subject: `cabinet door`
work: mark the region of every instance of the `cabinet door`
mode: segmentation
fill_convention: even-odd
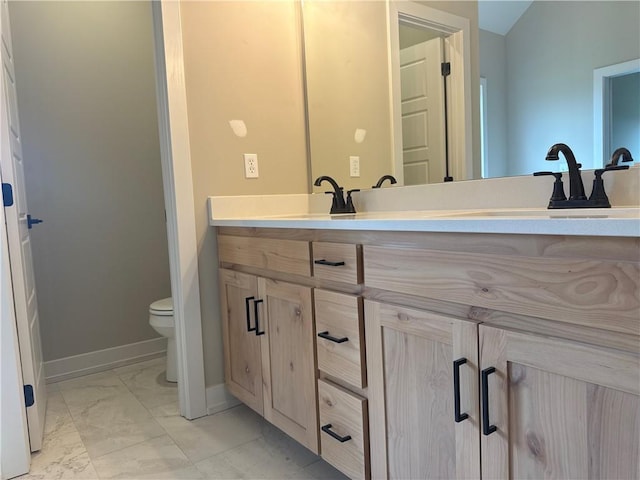
[[[273,424],[314,452],[318,454],[318,423],[313,312],[311,288],[268,279],[260,278],[259,283],[260,298],[263,299],[258,320],[260,332],[266,332],[262,337],[262,346],[264,389],[264,417]]]
[[[640,449],[640,356],[553,338],[549,338],[480,325],[480,342],[483,430],[481,438],[483,478],[627,479],[640,477],[639,453]]]
[[[263,414],[263,397],[261,341],[260,337],[256,335],[254,312],[255,301],[258,297],[257,280],[255,276],[228,270],[220,269],[220,279],[223,344],[225,359],[225,384],[231,393],[258,413]]]
[[[366,356],[369,385],[369,402],[371,469],[372,478],[413,479],[440,478],[480,478],[479,428],[477,324],[444,316],[430,312],[365,301]]]

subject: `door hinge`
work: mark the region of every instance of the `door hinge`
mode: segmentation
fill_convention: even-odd
[[[450,62],[445,62],[441,63],[441,72],[442,76],[449,76],[451,71],[451,66]]]
[[[13,192],[12,185],[8,183],[2,183],[2,191],[3,203],[4,207],[8,207],[13,206],[14,202]]]
[[[30,407],[34,405],[35,401],[34,397],[34,393],[33,386],[29,384],[25,385],[24,386],[25,407]]]

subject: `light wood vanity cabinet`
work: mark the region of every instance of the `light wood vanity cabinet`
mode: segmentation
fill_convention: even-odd
[[[457,244],[446,245],[437,238],[421,247],[364,245],[364,273],[369,295],[384,302],[365,300],[367,364],[368,368],[372,474],[373,478],[637,478],[640,471],[640,274],[637,239],[511,237],[508,243],[498,236],[478,236],[474,244],[461,234],[460,252],[452,250]],[[470,373],[469,385],[460,377],[460,403],[471,402],[467,418],[455,424],[453,408],[456,389],[452,363],[461,357],[467,361],[460,367],[460,374]],[[423,309],[398,307],[388,302],[424,305]],[[478,325],[454,318],[461,315],[483,322]],[[464,330],[466,341],[455,340]]]
[[[480,478],[478,381],[478,361],[477,324],[426,311],[395,306],[366,300],[365,305],[369,391],[369,405],[372,477],[401,479]]]
[[[311,287],[222,268],[220,274],[223,338],[225,354],[225,381],[229,391],[273,424],[314,452],[318,453],[318,433],[314,325]],[[221,262],[247,266],[267,266],[277,272],[295,271],[302,274],[310,272],[309,243],[296,241],[286,242],[260,241],[251,237],[219,238],[221,247],[219,251]]]
[[[392,232],[308,231],[221,229],[229,238],[220,241],[222,271],[226,373],[229,390],[275,423],[282,419],[273,406],[287,419],[306,422],[305,434],[314,428],[322,457],[353,478],[638,478],[640,466],[640,239],[630,238]],[[253,322],[253,307],[244,303],[246,297],[266,298],[257,308],[267,331],[258,342],[247,333],[246,310]],[[288,357],[313,363],[312,387],[286,369]],[[317,395],[308,409],[290,404],[287,395],[305,388]],[[314,321],[311,332],[297,325],[297,311]],[[281,427],[305,445],[309,437]],[[264,255],[248,254],[266,240]],[[315,411],[316,425],[308,417],[296,413]],[[317,259],[339,264],[344,257],[344,265],[313,264]],[[247,237],[236,243],[234,236]],[[283,240],[295,242],[284,247]]]
[[[485,429],[494,432],[481,438],[483,478],[637,479],[640,472],[640,395],[639,356],[635,354],[561,339],[544,337],[523,332],[480,325],[480,365],[482,382],[487,384],[487,395],[482,398],[482,409],[488,409]]]
[[[224,351],[225,382],[229,391],[240,400],[261,415],[263,415],[263,397],[261,337],[256,335],[255,322],[255,312],[251,314],[252,301],[258,298],[257,276],[221,269],[219,273],[220,281],[220,294],[222,318],[222,327]]]

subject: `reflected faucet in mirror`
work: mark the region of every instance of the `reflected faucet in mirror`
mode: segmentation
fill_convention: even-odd
[[[634,160],[630,152],[627,148],[622,147],[615,150],[612,155],[610,163],[606,165],[606,168],[613,166],[617,166],[620,158],[622,158],[622,162],[633,162]]]
[[[378,181],[375,185],[372,186],[372,188],[381,188],[381,187],[384,182],[384,181],[389,180],[390,184],[392,185],[397,183],[397,181],[394,176],[390,175],[383,175]]]
[[[330,214],[351,213],[356,213],[352,198],[352,193],[359,191],[359,189],[355,189],[347,191],[347,198],[345,202],[343,191],[343,187],[340,187],[336,181],[329,176],[320,176],[315,181],[313,185],[319,187],[323,181],[330,183],[334,191],[324,192],[332,195],[332,202]]]

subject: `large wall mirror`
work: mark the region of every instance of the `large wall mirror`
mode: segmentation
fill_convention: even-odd
[[[608,160],[609,150],[626,145],[639,160],[640,116],[638,60],[640,56],[640,3],[623,1],[483,1],[463,3],[477,10],[479,43],[470,46],[471,63],[478,56],[480,78],[472,78],[469,85],[480,90],[469,97],[480,104],[456,110],[464,112],[470,133],[454,142],[449,138],[450,175],[455,180],[521,175],[528,175],[537,170],[566,170],[564,164],[551,165],[544,160],[547,149],[555,142],[568,143],[585,168],[599,167]],[[394,11],[402,12],[412,2],[361,2],[304,0],[303,16],[310,141],[311,176],[331,175],[347,188],[368,188],[383,174],[395,174],[403,184],[441,182],[446,177],[445,156],[429,158],[434,167],[433,174],[418,166],[418,174],[410,179],[402,158],[414,156],[427,142],[419,138],[427,123],[438,128],[436,121],[394,121],[394,111],[402,110],[402,92],[393,91],[393,58],[415,38],[415,44],[426,43],[435,38],[446,62],[450,54],[447,45],[457,30],[428,17],[421,22],[408,22]],[[599,97],[594,90],[596,71],[608,71],[605,67],[611,67],[612,77],[602,82],[611,89]],[[461,140],[470,142],[473,137],[481,139],[479,151],[471,152],[471,145],[464,145]],[[351,176],[352,157],[358,157],[359,177]],[[445,4],[440,2],[415,2],[429,5],[432,14]],[[416,81],[402,80],[402,88],[416,88]],[[448,128],[457,113],[448,105]],[[461,96],[449,90],[449,101],[459,101]],[[439,70],[430,81],[444,84]],[[605,126],[597,116],[603,114],[611,121]],[[480,121],[470,122],[474,111],[479,112]],[[607,132],[606,140],[598,132],[599,127]],[[455,153],[455,148],[463,148],[464,154]],[[610,105],[597,102],[613,99]]]

